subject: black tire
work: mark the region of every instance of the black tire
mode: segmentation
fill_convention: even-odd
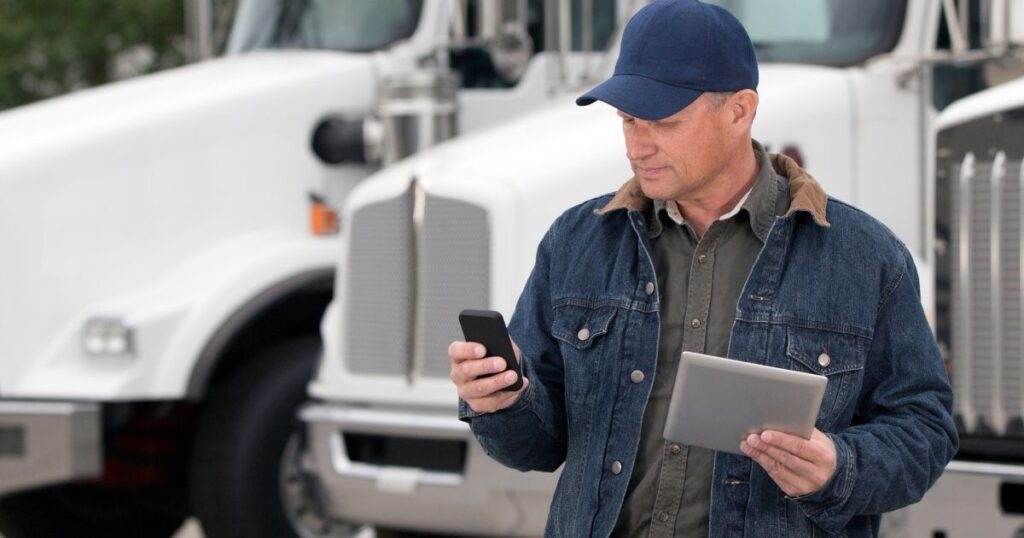
[[[0,534],[5,538],[108,538],[164,538],[172,536],[181,526],[185,518],[184,510],[172,509],[182,503],[166,497],[162,490],[132,489],[114,489],[84,484],[65,484],[36,489],[0,498]]]
[[[282,496],[282,457],[290,440],[294,443],[301,431],[296,413],[306,398],[306,386],[312,376],[320,350],[319,340],[313,336],[286,342],[271,348],[250,360],[235,374],[210,390],[208,399],[198,421],[189,479],[190,500],[193,511],[202,525],[206,538],[295,538],[301,536],[288,517],[288,510]]]

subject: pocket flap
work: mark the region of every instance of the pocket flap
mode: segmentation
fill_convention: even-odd
[[[868,340],[859,336],[827,330],[795,326],[789,325],[787,329],[787,355],[814,373],[827,376],[864,368]]]
[[[607,333],[609,325],[617,310],[615,306],[606,306],[594,308],[567,304],[555,308],[553,312],[553,320],[552,335],[558,339],[579,349],[585,349],[591,346],[595,340]]]

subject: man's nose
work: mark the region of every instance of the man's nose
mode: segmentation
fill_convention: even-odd
[[[627,157],[630,161],[638,161],[651,156],[656,152],[656,148],[649,135],[648,127],[643,125],[635,125],[631,128],[626,130],[625,137]]]

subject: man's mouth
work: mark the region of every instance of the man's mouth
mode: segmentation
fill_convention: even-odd
[[[649,176],[656,175],[660,171],[664,169],[664,167],[644,167],[638,165],[635,169],[638,174],[644,176]]]

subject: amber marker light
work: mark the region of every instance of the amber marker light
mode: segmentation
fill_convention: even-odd
[[[328,205],[322,197],[314,193],[309,193],[310,207],[310,228],[312,233],[317,236],[338,234],[339,229],[337,211]]]

